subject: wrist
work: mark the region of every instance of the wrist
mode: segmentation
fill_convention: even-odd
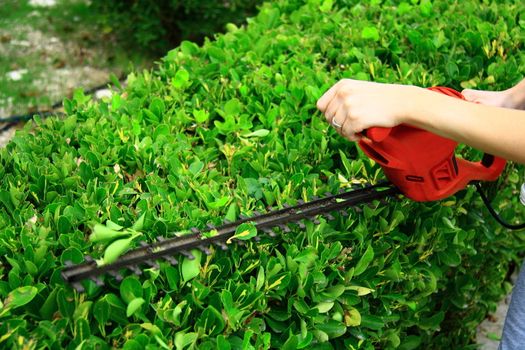
[[[518,109],[523,110],[525,109],[525,87],[519,84],[509,89],[502,92],[505,97],[502,107],[514,109]]]

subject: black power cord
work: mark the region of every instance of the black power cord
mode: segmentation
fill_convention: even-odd
[[[60,112],[46,111],[36,111],[31,113],[25,114],[14,115],[7,117],[0,117],[0,123],[6,123],[8,124],[0,128],[0,132],[3,132],[13,127],[20,122],[25,122],[33,119],[34,116],[39,116],[44,118],[49,116],[60,115],[64,114]],[[112,80],[100,85],[91,88],[83,91],[86,95],[90,95],[101,89],[107,88],[112,85],[119,86],[125,79],[125,75],[122,76],[116,80]],[[62,106],[62,101],[54,103],[51,107],[51,109],[56,109]]]
[[[46,111],[48,112],[34,111],[36,112],[26,114],[14,115],[8,117],[2,118],[0,118],[0,123],[4,123],[15,124],[15,125],[20,122],[23,122],[31,120],[35,117],[33,116],[39,116],[44,118],[49,116],[62,114],[64,114],[60,112],[56,112]],[[5,131],[2,129],[0,129],[0,131]]]
[[[525,229],[525,223],[517,224],[516,225],[510,224],[504,221],[496,212],[490,203],[489,199],[487,197],[482,189],[480,184],[479,183],[475,183],[476,188],[482,199],[485,205],[489,211],[491,215],[495,218],[495,220],[499,223],[504,227],[511,230],[518,230]]]

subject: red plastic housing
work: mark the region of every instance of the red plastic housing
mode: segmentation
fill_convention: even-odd
[[[408,125],[403,124],[392,128],[383,128],[375,127],[367,130],[364,137],[359,141],[360,148],[371,158],[381,165],[386,176],[407,197],[416,201],[433,201],[448,197],[465,188],[470,181],[481,180],[491,181],[497,179],[506,165],[506,160],[486,154],[481,162],[473,162],[455,157],[457,142]],[[452,89],[443,87],[433,87],[428,89],[456,98],[465,99],[462,94]]]

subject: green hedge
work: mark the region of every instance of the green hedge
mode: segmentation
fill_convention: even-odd
[[[103,103],[94,103],[80,92],[63,103],[68,117],[37,120],[19,133],[0,155],[0,346],[8,348],[87,348],[312,349],[415,349],[472,348],[476,327],[509,287],[505,280],[508,268],[525,245],[519,234],[502,230],[490,217],[471,188],[443,201],[422,204],[403,199],[378,202],[350,211],[350,216],[315,225],[311,223],[273,239],[265,238],[191,261],[185,259],[177,268],[162,263],[160,271],[146,268],[143,276],[128,275],[121,284],[107,278],[104,289],[89,283],[87,294],[78,294],[61,280],[60,270],[68,259],[78,263],[86,253],[98,258],[104,254],[104,247],[87,240],[93,225],[110,221],[127,228],[145,214],[142,239],[149,241],[195,226],[199,227],[259,211],[345,188],[360,180],[375,181],[384,177],[379,167],[331,129],[316,110],[315,101],[335,80],[345,77],[421,85],[472,86],[493,89],[507,88],[522,78],[525,67],[523,50],[525,6],[512,1],[428,2],[283,0],[265,4],[244,29],[229,25],[229,32],[199,47],[188,41],[168,53],[153,72],[129,75],[128,86]],[[520,172],[511,170],[494,202],[507,220],[520,215],[516,194]]]
[[[224,31],[227,23],[239,24],[244,23],[247,17],[256,14],[256,5],[261,4],[262,0],[232,0],[228,1],[198,0],[134,0],[130,1],[124,0],[105,1],[101,0],[95,0],[91,2],[91,7],[95,12],[99,21],[105,29],[117,32],[122,40],[134,48],[139,48],[148,52],[163,54],[182,40],[202,41],[204,37],[211,36],[215,33]]]

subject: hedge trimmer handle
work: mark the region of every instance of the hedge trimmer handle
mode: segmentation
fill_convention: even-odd
[[[365,137],[359,141],[360,148],[371,158],[381,165],[386,176],[407,197],[416,201],[431,201],[445,198],[466,187],[469,182],[476,180],[492,181],[498,178],[506,164],[506,160],[491,155],[485,154],[482,160],[477,162],[456,158],[455,153],[457,142],[405,124],[402,124],[392,128],[384,128],[376,127],[370,128],[364,133]],[[433,87],[429,90],[465,100],[464,96],[459,92],[450,88],[442,87]]]

